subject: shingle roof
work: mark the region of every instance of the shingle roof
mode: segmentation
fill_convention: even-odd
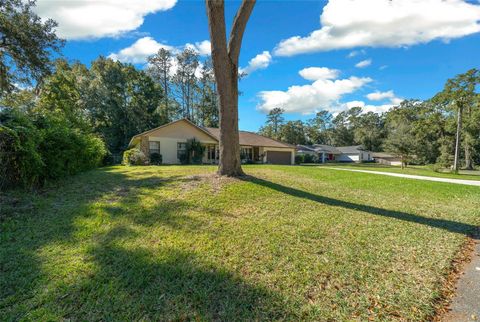
[[[305,150],[319,153],[326,152],[324,153],[335,154],[341,154],[341,152],[334,147],[333,146],[325,145],[315,144],[313,145],[297,145],[297,150],[300,151],[305,151]]]
[[[297,151],[306,151],[315,152],[315,148],[313,146],[305,145],[297,145],[296,147]]]
[[[361,152],[359,151],[364,151],[364,150],[361,145],[357,145],[355,146],[349,146],[337,147],[336,149],[340,151],[341,153],[348,154],[355,154]]]
[[[325,152],[333,154],[340,154],[341,152],[336,147],[327,145],[314,144],[313,147],[314,147],[316,151],[321,152]]]
[[[263,136],[252,132],[244,131],[239,131],[239,137],[240,145],[251,146],[263,146],[267,147],[290,148],[294,148],[294,146],[289,144],[285,143],[269,138]],[[219,141],[220,133],[220,129],[218,128],[205,127],[203,129],[210,133],[214,137]]]

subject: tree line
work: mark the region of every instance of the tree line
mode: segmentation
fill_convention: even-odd
[[[52,74],[44,78],[36,88],[15,89],[2,97],[0,103],[4,107],[16,108],[26,113],[43,110],[61,114],[77,127],[84,129],[89,128],[103,138],[110,153],[119,153],[126,149],[130,139],[134,135],[179,118],[185,117],[202,126],[218,126],[218,110],[216,101],[215,84],[211,69],[211,64],[207,58],[200,66],[198,56],[192,49],[187,49],[170,58],[179,62],[175,72],[167,71],[167,76],[161,75],[163,70],[158,64],[150,65],[145,71],[136,69],[133,65],[123,63],[104,57],[100,57],[92,62],[89,68],[79,62],[69,63],[63,59],[56,59]],[[159,56],[169,52],[161,49],[158,55],[151,57],[150,61],[156,61]]]
[[[111,155],[118,155],[126,149],[132,136],[176,119],[185,117],[202,126],[218,126],[217,88],[210,58],[202,59],[196,51],[190,48],[173,52],[163,49],[148,59],[148,67],[141,71],[131,65],[100,56],[88,66],[78,62],[69,62],[63,58],[51,59],[53,53],[61,57],[60,50],[65,42],[55,34],[56,23],[52,20],[42,21],[33,10],[34,2],[25,2],[18,0],[5,0],[0,8],[0,159],[2,166],[0,174],[0,187],[22,185],[27,187],[113,161]]]
[[[372,112],[365,113],[361,107],[354,107],[335,115],[325,110],[318,111],[314,117],[306,121],[296,120],[285,121],[282,108],[274,108],[268,113],[266,124],[260,128],[260,134],[292,144],[321,144],[337,146],[362,145],[365,149],[376,152],[385,151],[399,156],[406,162],[414,162],[422,164],[437,164],[441,167],[454,168],[461,166],[467,169],[473,169],[475,165],[480,163],[480,96],[479,92],[480,70],[472,69],[447,81],[442,91],[427,100],[405,100],[388,111],[380,114]]]

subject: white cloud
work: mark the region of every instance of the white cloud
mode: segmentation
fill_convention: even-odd
[[[201,42],[197,42],[194,44],[187,43],[185,46],[193,49],[199,53],[200,55],[205,56],[211,55],[211,44],[209,40],[205,40]]]
[[[51,18],[59,23],[57,31],[62,38],[71,39],[81,39],[107,37],[115,37],[129,31],[135,30],[143,24],[145,16],[149,14],[170,9],[176,4],[176,0],[101,0],[103,1],[91,0],[59,1],[44,0],[38,0],[35,9],[38,15],[44,19]]]
[[[355,50],[350,52],[347,56],[347,58],[351,58],[356,57],[356,56],[365,54],[367,52],[363,49],[361,50]]]
[[[374,101],[378,101],[386,99],[391,99],[395,97],[393,90],[388,90],[390,91],[383,92],[377,91],[367,94],[366,96],[369,100]]]
[[[321,27],[305,37],[295,36],[280,42],[273,53],[280,56],[289,56],[304,53],[361,47],[392,47],[405,46],[428,42],[437,39],[446,41],[479,32],[480,28],[480,4],[460,0],[403,0],[399,1],[383,0],[330,0],[324,8],[320,17]]]
[[[377,91],[367,94],[366,97],[371,101],[381,101],[388,100],[389,102],[389,106],[395,106],[400,104],[404,99],[396,96],[393,90],[388,90],[390,91],[383,92]]]
[[[122,49],[116,53],[112,53],[107,57],[126,63],[140,64],[146,62],[148,57],[157,53],[160,48],[163,48],[169,50],[174,54],[180,51],[181,48],[191,48],[198,52],[201,55],[210,55],[210,41],[206,40],[192,44],[188,43],[185,45],[180,47],[176,47],[160,43],[151,37],[147,36],[139,39],[128,47]]]
[[[370,65],[371,65],[372,61],[371,59],[366,59],[361,61],[356,64],[355,63],[355,67],[360,68],[364,68]]]
[[[393,107],[398,105],[404,100],[401,98],[395,96],[393,89],[385,92],[376,91],[368,94],[365,96],[371,101],[379,101],[388,100],[388,103],[377,105],[367,104],[363,101],[352,101],[341,104],[342,105],[341,109],[349,109],[353,107],[361,107],[364,113],[370,112],[381,113],[385,112],[389,110]]]
[[[264,69],[268,67],[272,60],[272,57],[269,51],[263,51],[262,53],[257,55],[249,61],[248,66],[244,68],[240,68],[239,72],[248,74],[252,73],[252,72],[260,69]]]
[[[396,105],[394,106],[400,105],[401,102],[405,100],[403,98],[395,97],[394,97],[390,99],[391,104]]]
[[[321,109],[328,109],[333,110],[338,104],[338,100],[344,95],[354,92],[362,87],[373,80],[367,77],[361,78],[352,76],[351,78],[334,80],[326,79],[319,79],[308,85],[298,86],[291,86],[285,91],[263,91],[258,94],[261,103],[256,107],[260,110],[266,112],[278,107],[282,108],[287,112],[297,112],[307,114],[312,113]]]
[[[174,51],[175,49],[174,47],[159,43],[151,37],[144,37],[139,39],[130,46],[120,50],[118,53],[111,53],[108,57],[122,62],[135,64],[140,63],[145,63],[148,57],[154,54],[161,48]]]
[[[340,71],[335,69],[330,69],[326,67],[308,67],[310,68],[305,68],[299,71],[300,76],[307,80],[314,81],[321,79],[327,80],[328,79],[337,79],[340,73]]]
[[[361,101],[351,101],[343,104],[339,107],[340,110],[344,110],[349,109],[355,107],[361,107],[364,114],[365,113],[371,112],[378,113],[382,113],[387,111],[397,104],[392,104],[374,105],[366,104],[365,102]]]

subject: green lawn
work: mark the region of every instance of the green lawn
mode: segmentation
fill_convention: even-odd
[[[452,261],[469,233],[480,223],[480,188],[332,170],[324,168],[256,165],[244,167],[250,177],[243,180],[217,178],[211,175],[216,168],[207,166],[110,167],[84,173],[36,193],[16,192],[0,195],[0,315],[3,320],[48,321],[66,319],[71,321],[112,320],[367,320],[424,320],[432,315]]]
[[[402,173],[412,175],[418,175],[435,177],[448,178],[468,180],[480,180],[480,170],[474,170],[470,171],[466,170],[460,170],[460,174],[456,174],[447,172],[434,172],[432,166],[421,166],[411,165],[404,169],[399,166],[393,166],[385,165],[374,163],[328,163],[320,165],[317,166],[335,167],[352,168],[362,170],[382,171],[385,172]],[[314,164],[309,164],[310,166]]]

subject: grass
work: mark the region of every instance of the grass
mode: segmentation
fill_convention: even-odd
[[[438,172],[434,171],[432,166],[423,166],[411,165],[404,169],[399,166],[393,166],[385,165],[374,163],[326,163],[319,166],[334,167],[352,168],[356,169],[388,172],[397,173],[402,173],[412,175],[418,175],[434,177],[447,178],[459,179],[468,180],[480,180],[480,171],[476,170],[460,170],[459,174],[452,173],[448,172]]]
[[[207,166],[110,167],[88,172],[66,180],[37,193],[14,191],[1,195],[0,233],[0,315],[3,320],[156,320],[400,320],[422,321],[432,316],[452,262],[468,235],[480,221],[480,188],[307,167],[253,165],[244,167],[250,177],[243,179],[221,179],[211,176],[215,168]]]

